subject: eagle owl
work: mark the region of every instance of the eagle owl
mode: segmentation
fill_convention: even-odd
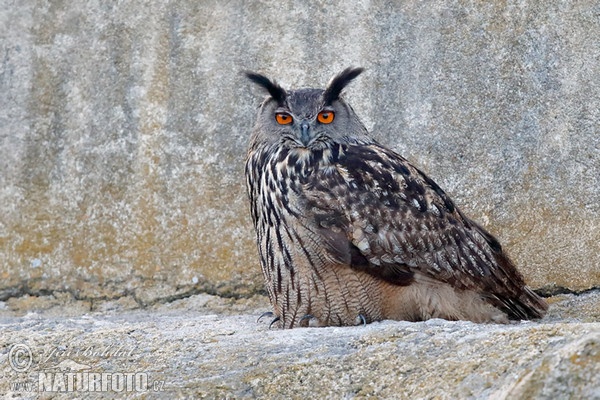
[[[523,278],[492,235],[465,215],[435,182],[401,156],[372,139],[352,108],[341,96],[342,89],[364,70],[360,68],[348,68],[333,78],[325,89],[286,90],[263,75],[246,71],[246,76],[269,93],[261,105],[251,139],[245,167],[247,185],[261,266],[276,322],[282,329],[303,326],[344,326],[388,319],[417,321],[435,318],[505,323],[512,319],[542,318],[548,305],[526,285]]]

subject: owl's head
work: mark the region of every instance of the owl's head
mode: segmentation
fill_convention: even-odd
[[[246,72],[247,77],[267,91],[269,95],[261,105],[252,138],[252,146],[275,145],[291,148],[302,148],[312,150],[322,149],[335,143],[350,144],[373,142],[367,135],[367,131],[350,105],[340,97],[343,89],[355,78],[363,72],[363,68],[347,68],[332,79],[325,89],[314,89],[306,88],[294,90],[286,90],[273,81],[263,75],[251,72]]]

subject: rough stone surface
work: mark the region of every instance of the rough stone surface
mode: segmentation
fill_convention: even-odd
[[[334,73],[351,64],[367,67],[367,72],[348,90],[348,98],[378,140],[398,150],[438,181],[467,213],[497,234],[532,286],[580,291],[600,285],[600,132],[600,6],[596,0],[572,2],[520,0],[504,2],[434,1],[357,1],[350,6],[339,1],[218,1],[176,0],[165,2],[76,0],[68,1],[0,0],[0,299],[30,295],[66,295],[88,302],[125,297],[143,305],[203,292],[248,297],[262,289],[243,183],[243,165],[247,142],[261,94],[240,75],[243,69],[260,70],[288,86],[323,86]]]
[[[479,325],[468,322],[429,321],[416,323],[388,321],[355,327],[337,328],[299,328],[291,330],[268,330],[268,317],[257,324],[256,317],[269,308],[265,297],[236,300],[202,294],[139,310],[122,301],[101,301],[94,312],[84,311],[88,304],[62,299],[44,309],[29,303],[27,311],[15,304],[0,303],[0,394],[6,398],[140,398],[144,399],[185,398],[227,399],[238,398],[271,398],[304,399],[308,398],[463,399],[600,399],[600,291],[577,295],[562,295],[551,299],[550,314],[540,322],[526,322],[509,325]],[[67,377],[62,387],[60,377],[77,374],[105,374],[105,391],[86,393],[89,383],[83,383],[83,390],[77,390],[77,375],[73,375],[73,392],[54,392],[50,390],[69,389]],[[131,385],[132,391],[115,392],[112,378],[117,374],[146,374],[148,387]],[[31,365],[26,352],[24,345],[31,351]]]

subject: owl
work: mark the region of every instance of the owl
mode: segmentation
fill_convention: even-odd
[[[273,323],[282,328],[305,326],[349,326],[387,319],[417,321],[438,318],[450,320],[467,320],[479,323],[542,318],[548,305],[526,285],[522,276],[505,253],[497,239],[465,215],[435,182],[400,155],[373,140],[349,103],[341,97],[342,90],[362,72],[363,68],[348,68],[334,77],[325,89],[286,90],[272,80],[258,73],[246,72],[248,78],[267,92],[268,96],[261,104],[251,138],[245,166],[246,181],[261,267],[273,311]]]

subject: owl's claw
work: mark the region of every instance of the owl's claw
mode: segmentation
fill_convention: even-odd
[[[300,319],[298,323],[300,324],[301,323],[305,320],[309,320],[315,318],[314,316],[310,314],[307,314],[305,315]]]
[[[265,312],[258,317],[257,322],[258,324],[262,318],[265,317],[272,317],[276,315],[272,312],[268,311],[269,312]]]
[[[298,326],[303,326],[303,321],[307,321],[306,325],[304,326],[311,327],[315,327],[320,326],[318,318],[317,318],[310,314],[305,314],[298,322]],[[367,320],[365,316],[361,314],[359,314],[356,319],[357,322],[356,325],[362,324],[364,328],[367,324]]]
[[[357,322],[362,322],[363,327],[366,327],[367,323],[366,317],[361,314],[359,314],[357,318]]]
[[[271,322],[269,325],[269,329],[271,329],[273,324],[280,320],[280,317],[278,316],[276,316]]]
[[[280,317],[275,315],[274,313],[269,311],[262,314],[261,314],[257,320],[257,324],[263,317],[271,317],[275,316],[275,318],[271,321],[269,325],[269,329],[271,329],[273,324],[280,320]]]
[[[306,314],[298,321],[298,325],[301,326],[304,321],[308,321],[307,322],[306,326],[309,327],[319,326],[319,321],[317,318],[310,314]]]

